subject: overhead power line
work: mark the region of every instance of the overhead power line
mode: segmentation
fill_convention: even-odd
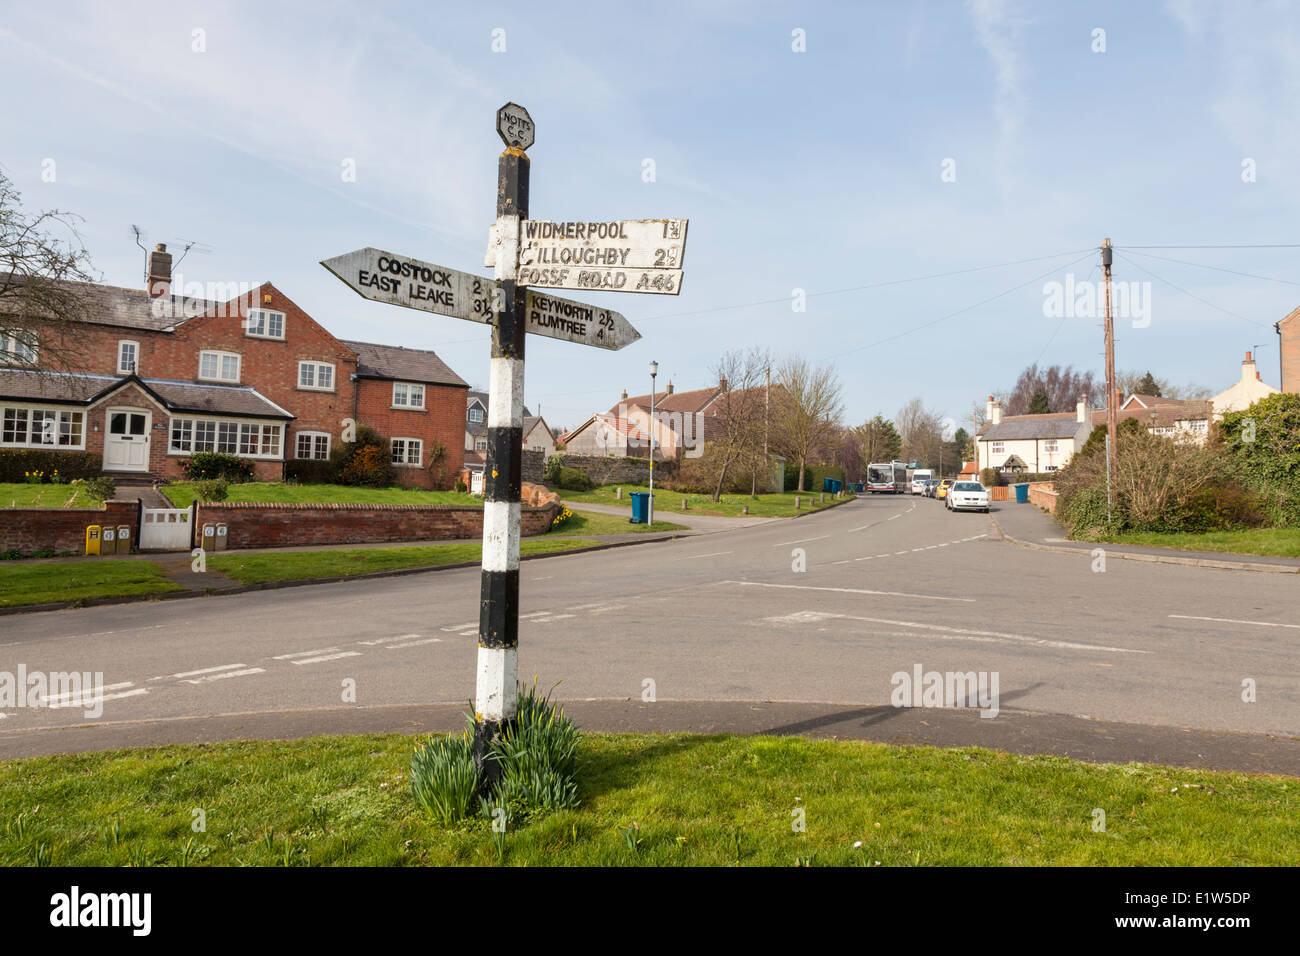
[[[1133,254],[1148,258],[1152,258],[1174,263],[1199,267],[1204,269],[1232,274],[1249,278],[1282,283],[1291,285],[1300,286],[1300,282],[1274,277],[1243,272],[1191,261],[1156,255],[1143,252],[1134,252]]]
[[[1128,264],[1187,296],[1196,300],[1218,311],[1251,324],[1263,327],[1271,327],[1271,323],[1266,323],[1251,319],[1221,307],[1188,291],[1153,272],[1126,256],[1121,256]]]
[[[1283,249],[1300,248],[1300,243],[1295,244],[1214,244],[1192,245],[1172,245],[1168,246],[1156,245],[1129,245],[1112,247],[1117,251],[1121,250],[1150,249],[1175,250],[1208,249]]]

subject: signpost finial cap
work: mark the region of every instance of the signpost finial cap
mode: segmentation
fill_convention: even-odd
[[[531,117],[525,108],[512,102],[508,102],[497,111],[497,130],[506,146],[526,150],[533,144],[535,136],[535,128]]]

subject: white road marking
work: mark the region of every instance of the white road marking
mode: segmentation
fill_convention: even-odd
[[[469,623],[446,627],[442,627],[441,630],[445,632],[455,632],[464,631],[472,628],[476,629],[479,625],[477,621]]]
[[[339,650],[339,647],[327,647],[329,648],[318,649],[292,653],[283,655],[275,656],[273,660],[289,660],[295,658],[331,653]]]
[[[353,656],[360,656],[361,652],[351,651],[347,651],[313,657],[298,659],[291,659],[289,662],[295,665],[302,665],[330,661]]]
[[[687,560],[719,556],[728,555],[734,553],[733,551],[727,551],[725,552],[721,552],[699,555],[685,556],[679,560]]]
[[[1150,653],[1143,650],[1030,637],[1021,635],[948,626],[929,623],[877,618],[817,611],[803,611],[765,619],[772,623],[815,623],[822,620],[837,619],[857,621],[932,632],[946,636],[945,639],[968,639],[986,642],[1010,642],[1077,650],[1104,651],[1115,653]]]
[[[792,585],[758,582],[727,580],[718,583],[781,589],[822,591],[883,596],[893,596],[931,600],[970,603],[974,603],[975,599],[900,592],[838,587],[810,586]]]
[[[92,687],[50,696],[41,696],[37,699],[50,709],[81,706],[92,702],[110,700],[147,693],[146,689],[141,688],[123,693],[104,693],[108,691],[117,691],[134,686],[132,681],[106,685],[97,690]]]
[[[368,646],[374,646],[396,641],[405,641],[415,639],[422,636],[417,633],[413,633],[391,637],[377,638],[372,640],[355,642],[361,645]]]
[[[830,537],[830,535],[824,535],[820,536],[775,544],[771,547],[782,547],[795,544],[804,543],[812,541],[824,539]]]
[[[850,563],[850,559],[839,561],[833,562],[831,563],[836,565]],[[863,560],[861,559],[851,559],[854,560]]]
[[[153,681],[169,679],[180,679],[227,670],[231,670],[246,667],[244,663],[234,663],[236,664],[222,665],[157,677],[147,679]]]
[[[1300,629],[1300,624],[1293,624],[1244,620],[1228,619],[1210,617],[1170,614],[1169,618],[1207,621],[1212,622],[1242,624],[1261,626],[1289,628],[1296,629]]]
[[[440,638],[435,637],[409,641],[404,643],[390,644],[385,645],[385,649],[399,649],[425,645],[432,643],[441,642]]]
[[[233,671],[226,671],[195,678],[183,680],[184,683],[199,684],[224,679],[244,676],[248,676],[261,673],[265,673],[265,669],[257,667]]]

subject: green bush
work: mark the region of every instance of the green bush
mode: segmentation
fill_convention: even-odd
[[[196,500],[203,502],[212,502],[223,501],[228,498],[228,482],[224,479],[216,478],[196,481],[192,486]]]
[[[561,472],[568,457],[560,452],[549,456],[546,463],[544,479],[546,484],[551,485],[558,485],[560,481]]]
[[[468,490],[468,486],[465,482],[458,479],[455,483],[455,491],[461,493],[466,493]]]
[[[113,479],[101,477],[82,479],[75,479],[70,483],[83,491],[90,497],[102,503],[112,499],[116,493],[116,486]]]
[[[292,459],[285,463],[285,474],[286,480],[300,484],[333,484],[338,482],[339,465],[334,460]]]
[[[1300,525],[1300,394],[1287,392],[1270,395],[1244,410],[1225,414],[1217,429],[1217,435],[1236,472],[1257,495],[1257,502],[1271,524]]]
[[[591,489],[592,482],[586,473],[574,468],[562,467],[559,473],[557,484],[561,489],[576,491],[586,491]]]
[[[823,485],[823,480],[827,477],[838,480],[845,481],[843,469],[839,466],[815,465],[810,465],[805,468],[804,476],[805,484],[805,491],[821,492]],[[784,476],[785,490],[790,492],[798,490],[799,470],[798,462],[786,464]]]
[[[22,483],[26,473],[38,471],[51,476],[57,470],[60,477],[68,481],[97,477],[102,474],[102,456],[97,453],[77,451],[36,448],[30,449],[0,449],[0,483]]]
[[[192,481],[220,479],[236,483],[250,481],[254,473],[254,463],[230,454],[218,452],[198,452],[184,460],[182,465],[186,479]]]

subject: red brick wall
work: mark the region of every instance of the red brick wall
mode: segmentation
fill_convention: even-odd
[[[112,526],[127,525],[131,527],[132,544],[135,548],[138,527],[139,505],[138,501],[111,501],[100,509],[28,509],[0,508],[0,551],[17,550],[26,554],[39,550],[69,551],[84,552],[86,526],[91,525]]]
[[[1058,495],[1054,488],[1054,482],[1034,482],[1029,484],[1029,500],[1031,504],[1044,509],[1049,513],[1054,514],[1056,507]]]
[[[466,388],[426,384],[425,410],[415,410],[392,407],[393,381],[364,379],[359,381],[358,422],[376,428],[387,440],[396,437],[423,439],[424,445],[424,460],[421,468],[403,467],[397,469],[399,483],[408,486],[443,490],[451,488],[462,465],[465,428]],[[435,442],[440,443],[445,450],[439,475],[430,469],[430,456]]]
[[[218,502],[198,504],[196,526],[200,531],[206,523],[224,523],[228,526],[227,547],[231,549],[434,540],[482,539],[483,509],[478,507],[450,506],[318,504],[312,505],[269,503]],[[541,534],[548,529],[557,509],[554,504],[542,508],[521,508],[522,533],[526,536]]]
[[[1280,347],[1281,353],[1281,382],[1280,389],[1285,392],[1300,392],[1300,317],[1296,317],[1281,325]]]

